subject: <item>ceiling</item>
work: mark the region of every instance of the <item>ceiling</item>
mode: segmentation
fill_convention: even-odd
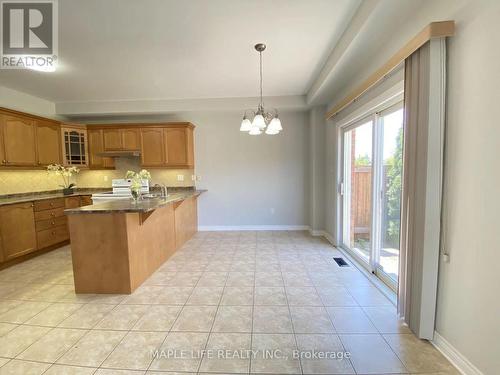
[[[265,42],[269,48],[264,52],[264,93],[268,96],[289,96],[306,94],[360,4],[360,0],[153,0],[65,0],[59,2],[59,67],[56,72],[48,73],[25,70],[0,70],[1,85],[55,102],[71,102],[145,100],[165,100],[242,97],[258,96],[258,55],[252,48],[256,42]]]

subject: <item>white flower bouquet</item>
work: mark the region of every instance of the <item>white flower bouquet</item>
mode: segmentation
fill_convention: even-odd
[[[80,172],[78,168],[73,166],[69,167],[65,167],[59,164],[51,164],[47,166],[47,172],[54,175],[61,176],[63,184],[59,185],[63,188],[63,194],[68,195],[73,193],[73,189],[76,185],[70,182],[70,177]]]

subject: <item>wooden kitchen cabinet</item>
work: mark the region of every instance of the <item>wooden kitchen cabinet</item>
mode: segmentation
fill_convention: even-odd
[[[113,158],[103,157],[97,154],[104,152],[103,129],[92,129],[88,128],[87,131],[88,144],[89,164],[89,169],[110,169],[114,168],[114,162]]]
[[[62,146],[63,160],[63,164],[67,166],[86,167],[88,166],[88,148],[87,131],[85,126],[74,124],[64,124],[61,128]]]
[[[62,160],[61,151],[61,142],[60,127],[59,123],[55,122],[40,120],[36,120],[36,143],[37,165],[42,166],[46,166],[50,164],[61,164]]]
[[[193,129],[189,127],[168,127],[164,129],[163,134],[164,140],[165,164],[167,167],[178,168],[192,168],[194,163],[193,162],[194,157],[193,152]]]
[[[141,129],[141,148],[142,152],[141,157],[142,166],[149,167],[178,168],[194,168],[193,126],[185,125],[178,126],[166,126],[155,128],[146,127]]]
[[[26,203],[12,204],[0,207],[0,236],[3,262],[17,257],[37,250],[36,233],[33,206],[32,202]]]
[[[36,144],[36,136],[35,121],[29,117],[13,114],[2,114],[0,117],[0,131],[2,134],[3,145],[2,166],[14,166],[33,167],[37,165]]]
[[[164,166],[165,162],[164,152],[163,129],[161,128],[142,128],[141,131],[141,162],[142,166],[147,167],[159,167]]]
[[[103,142],[105,151],[135,151],[140,150],[140,138],[139,129],[135,128],[115,128],[111,129],[103,129]]]

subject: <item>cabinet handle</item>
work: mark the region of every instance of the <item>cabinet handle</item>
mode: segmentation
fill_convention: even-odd
[[[3,161],[2,159],[2,163],[5,164],[8,162],[4,159]]]
[[[52,214],[50,215],[54,217],[55,215],[55,213],[50,213]]]
[[[55,235],[57,233],[54,231],[52,231],[52,235]]]
[[[55,225],[55,222],[53,221],[50,223],[53,225]]]
[[[53,206],[55,204],[51,203],[50,202],[50,206]]]

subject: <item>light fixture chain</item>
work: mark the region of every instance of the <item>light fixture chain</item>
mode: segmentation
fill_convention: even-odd
[[[262,108],[263,106],[263,75],[262,58],[262,52],[259,52],[260,58],[260,104]]]

